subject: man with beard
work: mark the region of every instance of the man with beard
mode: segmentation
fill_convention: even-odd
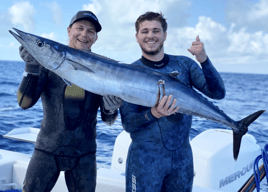
[[[162,97],[154,107],[150,108],[124,102],[120,108],[122,123],[124,129],[131,134],[132,142],[129,149],[126,170],[126,191],[129,192],[178,192],[187,192],[192,191],[193,177],[193,161],[192,152],[189,141],[189,134],[193,116],[177,113],[179,107],[175,107],[176,103],[176,99],[173,100],[172,95]],[[202,70],[196,62],[189,58],[184,56],[177,56],[169,55],[164,53],[164,42],[167,36],[167,24],[165,19],[162,14],[151,12],[147,12],[139,17],[135,23],[136,31],[136,38],[142,50],[142,58],[136,61],[132,65],[140,66],[152,69],[158,72],[170,74],[172,72],[177,71],[177,78],[182,82],[190,87],[194,87],[209,97],[215,99],[222,99],[225,95],[225,89],[223,81],[207,56],[203,44],[197,36],[191,47],[188,51],[193,54],[201,65]]]
[[[20,56],[26,63],[24,75],[18,91],[18,104],[24,109],[32,107],[38,100],[41,96],[44,113],[40,131],[38,135],[34,151],[27,170],[23,188],[23,192],[47,192],[51,191],[57,180],[61,171],[65,171],[65,179],[69,192],[94,192],[96,184],[96,129],[98,108],[100,107],[101,116],[103,121],[107,124],[112,125],[115,121],[118,114],[118,109],[122,102],[122,100],[113,96],[102,96],[86,91],[75,85],[67,86],[63,79],[40,65],[27,51],[24,47],[20,47]],[[96,16],[91,11],[79,11],[71,20],[70,24],[67,29],[69,40],[69,47],[87,52],[91,52],[91,46],[95,43],[98,38],[97,33],[101,31],[101,26]]]

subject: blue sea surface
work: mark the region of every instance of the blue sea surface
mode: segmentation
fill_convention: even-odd
[[[240,120],[249,115],[259,110],[266,110],[266,112],[250,125],[248,133],[254,136],[262,150],[265,144],[268,144],[268,75],[252,74],[221,73],[226,89],[226,97],[222,100],[217,101],[213,100],[212,102],[220,108],[234,120]],[[24,70],[24,62],[4,61],[0,61],[0,149],[2,149],[24,153],[31,155],[34,149],[34,144],[10,139],[3,138],[3,136],[13,129],[16,128],[31,127],[40,128],[40,126],[43,114],[41,101],[39,100],[36,105],[29,109],[25,110],[21,109],[17,103],[17,90],[22,79],[22,74]],[[100,115],[98,115],[97,132],[97,166],[99,167],[110,168],[114,142],[119,133],[123,130],[121,124],[120,116],[112,127],[107,127],[101,120]],[[200,133],[208,129],[219,128],[230,129],[222,125],[203,119],[194,117],[190,134],[191,139]],[[262,192],[268,192],[266,178],[261,182]]]

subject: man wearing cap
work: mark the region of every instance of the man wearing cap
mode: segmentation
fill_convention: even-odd
[[[23,188],[23,192],[48,192],[52,190],[58,178],[61,171],[65,171],[65,179],[69,191],[74,192],[94,192],[96,184],[96,134],[97,112],[100,106],[101,118],[106,124],[111,125],[115,122],[118,114],[118,109],[122,103],[122,100],[113,96],[107,96],[103,97],[84,90],[74,85],[69,86],[57,75],[41,66],[27,51],[24,47],[20,47],[20,54],[26,65],[22,81],[18,90],[18,104],[24,109],[32,107],[38,100],[41,97],[44,113],[40,131],[38,135],[34,151],[27,170]],[[98,38],[97,33],[102,29],[96,16],[91,11],[79,11],[72,19],[67,30],[69,38],[69,46],[86,52],[90,52],[92,46]]]

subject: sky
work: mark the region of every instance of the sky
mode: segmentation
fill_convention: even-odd
[[[54,40],[63,44],[68,44],[67,28],[72,17],[80,10],[89,10],[95,13],[99,20],[102,26],[102,30],[98,35],[98,39],[92,48],[93,52],[100,54],[125,63],[131,63],[141,57],[141,51],[139,46],[136,41],[134,24],[137,18],[142,14],[148,11],[162,12],[167,20],[168,25],[167,36],[164,46],[165,53],[173,55],[183,55],[196,60],[187,50],[198,34],[204,44],[206,52],[216,69],[221,72],[268,74],[268,0],[153,0],[81,0],[77,1],[71,0],[59,0],[53,1],[47,0],[37,1],[1,0],[0,7],[0,60],[21,61],[18,49],[20,45],[8,31],[14,27],[23,31]]]

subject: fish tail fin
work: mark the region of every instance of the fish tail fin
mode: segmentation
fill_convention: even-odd
[[[248,130],[248,126],[258,118],[261,114],[265,112],[265,110],[261,110],[254,113],[239,121],[237,121],[237,127],[239,128],[240,132],[237,132],[233,131],[233,156],[236,161],[239,153],[241,142],[243,136]]]

